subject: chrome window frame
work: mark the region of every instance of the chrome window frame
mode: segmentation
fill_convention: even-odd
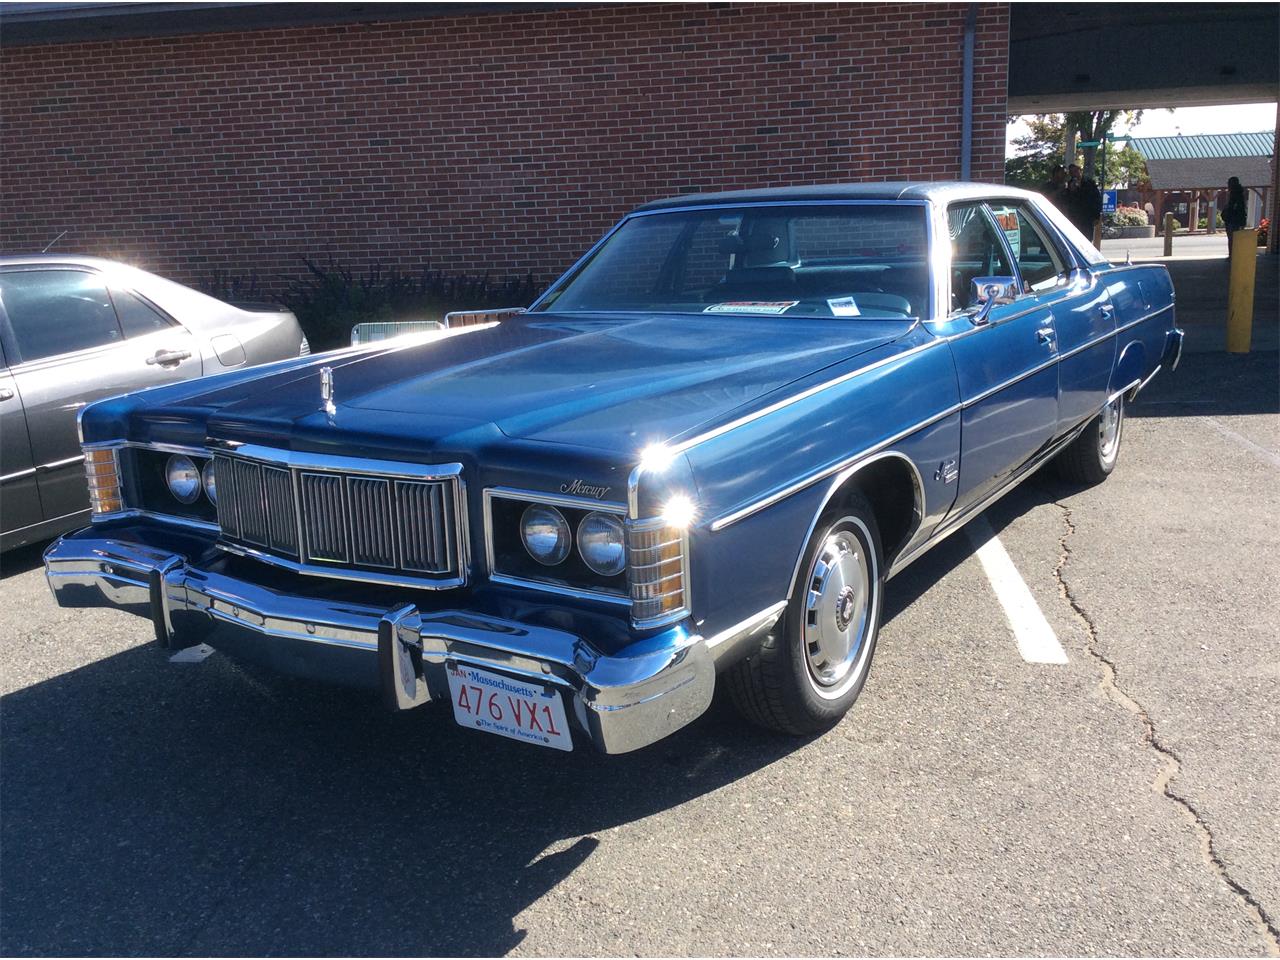
[[[601,601],[630,608],[629,581],[624,594],[568,586],[555,582],[515,576],[497,571],[492,502],[496,498],[536,503],[609,513],[619,516],[627,524],[627,507],[624,503],[498,486],[483,488],[483,521],[487,579],[493,583],[545,591],[582,600]],[[576,549],[576,534],[571,549]]]

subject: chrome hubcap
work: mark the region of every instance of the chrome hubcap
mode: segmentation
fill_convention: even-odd
[[[1103,461],[1108,464],[1115,460],[1118,450],[1120,439],[1122,415],[1122,398],[1118,397],[1105,406],[1102,412],[1099,430],[1099,452]]]
[[[859,540],[850,531],[836,531],[829,536],[817,553],[809,574],[804,635],[808,671],[819,693],[825,696],[836,696],[840,692],[837,688],[850,677],[863,649],[870,622],[872,594],[872,578],[870,564]]]

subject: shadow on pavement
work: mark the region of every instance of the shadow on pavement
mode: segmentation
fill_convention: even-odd
[[[1150,417],[1275,414],[1280,411],[1280,354],[1274,351],[1256,351],[1248,354],[1210,353],[1185,353],[1177,370],[1172,372],[1162,371],[1141,394],[1138,400],[1126,408],[1126,415],[1132,417]]]
[[[525,936],[513,920],[593,855],[601,832],[672,808],[761,770],[806,742],[762,733],[741,722],[720,697],[705,717],[668,739],[634,754],[605,758],[585,749],[562,755],[456,728],[445,705],[393,716],[361,694],[278,679],[262,682],[219,656],[193,667],[169,664],[165,652],[147,643],[0,699],[4,765],[0,796],[2,954],[9,955],[503,955]],[[957,534],[892,581],[886,600],[887,621],[902,612],[973,550],[966,537]],[[1044,497],[1034,480],[1011,494],[1013,516]],[[646,883],[642,863],[633,880]]]
[[[3,552],[0,556],[0,581],[39,568],[42,564],[43,551],[48,546],[49,540]]]
[[[260,683],[218,656],[192,668],[172,665],[155,645],[143,645],[17,692],[0,701],[5,766],[0,782],[4,955],[58,954],[193,955],[503,955],[524,937],[512,920],[591,856],[600,832],[671,808],[759,770],[803,744],[753,731],[720,704],[691,728],[639,753],[605,759],[584,748],[567,755],[457,729],[445,705],[394,716],[361,695],[279,680]],[[636,864],[635,883],[646,883],[642,864]]]

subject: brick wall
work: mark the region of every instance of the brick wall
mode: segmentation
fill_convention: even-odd
[[[3,181],[0,185],[0,250],[27,253],[69,229],[58,248],[124,259],[191,283],[221,271],[258,274],[269,285],[300,271],[302,255],[361,267],[374,263],[555,275],[626,209],[646,199],[685,191],[857,180],[955,178],[959,172],[963,4],[733,5],[645,5],[441,17],[407,21],[6,48],[2,60]],[[1003,4],[981,4],[978,21],[973,177],[1000,182],[1003,168],[1008,12]]]

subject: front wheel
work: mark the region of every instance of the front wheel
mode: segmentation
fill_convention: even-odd
[[[855,495],[839,508],[823,513],[804,552],[798,578],[782,620],[758,651],[732,668],[725,676],[730,695],[740,714],[757,725],[796,736],[822,732],[838,722],[856,701],[868,675],[878,635],[883,581],[879,536],[873,512],[864,498]]]
[[[1094,485],[1106,479],[1114,469],[1119,455],[1125,411],[1124,397],[1120,395],[1110,401],[1084,431],[1055,458],[1055,465],[1061,477],[1071,482],[1084,485]]]

